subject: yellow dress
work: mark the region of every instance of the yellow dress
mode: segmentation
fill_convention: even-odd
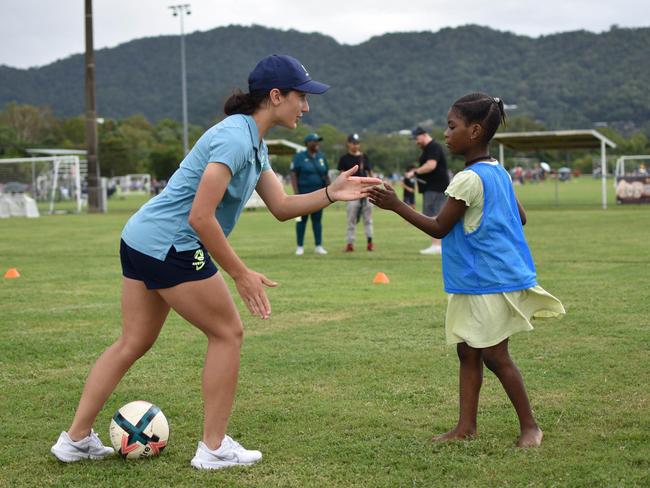
[[[479,295],[457,294],[449,294],[445,325],[447,344],[455,344],[463,342],[474,348],[484,348],[496,345],[517,332],[532,330],[531,318],[557,317],[565,314],[565,309],[559,300],[538,285],[528,289],[519,291]],[[480,177],[472,171],[461,171],[454,178],[445,192],[447,196],[464,201],[467,207],[463,220],[464,232],[469,233],[478,228],[483,214],[483,186]]]

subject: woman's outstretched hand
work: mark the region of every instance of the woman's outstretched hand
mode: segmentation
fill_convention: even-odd
[[[277,286],[277,283],[270,280],[260,273],[247,269],[247,271],[236,277],[233,277],[239,294],[247,307],[252,314],[263,319],[268,319],[271,313],[271,306],[263,286],[272,287]]]
[[[371,188],[369,195],[369,199],[371,203],[383,209],[395,211],[400,204],[401,203],[393,187],[385,182],[384,188],[378,186]]]
[[[340,173],[333,183],[328,188],[328,193],[333,200],[356,200],[367,197],[371,188],[382,183],[380,179],[371,177],[359,177],[353,176],[358,170],[358,165],[355,166],[349,170]]]

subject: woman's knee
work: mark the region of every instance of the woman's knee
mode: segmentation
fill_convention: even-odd
[[[203,329],[209,340],[223,341],[236,344],[239,347],[243,341],[243,333],[244,335],[243,325],[238,315],[227,320],[221,319]]]
[[[155,342],[155,338],[152,339],[148,338],[141,338],[122,335],[117,341],[116,345],[120,354],[133,361],[137,360],[141,357],[152,347]]]

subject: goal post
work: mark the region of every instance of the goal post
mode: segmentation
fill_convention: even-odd
[[[82,182],[85,177],[85,166],[78,156],[67,155],[61,156],[0,159],[0,194],[30,194],[32,198],[42,205],[47,205],[48,213],[64,212],[70,210],[80,213],[82,208]]]

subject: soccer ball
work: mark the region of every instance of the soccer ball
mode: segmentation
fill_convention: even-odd
[[[158,406],[145,401],[134,401],[123,406],[116,412],[111,421],[109,430],[111,441],[116,451],[123,457],[127,459],[135,459],[158,455],[167,444],[169,433],[169,426],[166,418]]]

